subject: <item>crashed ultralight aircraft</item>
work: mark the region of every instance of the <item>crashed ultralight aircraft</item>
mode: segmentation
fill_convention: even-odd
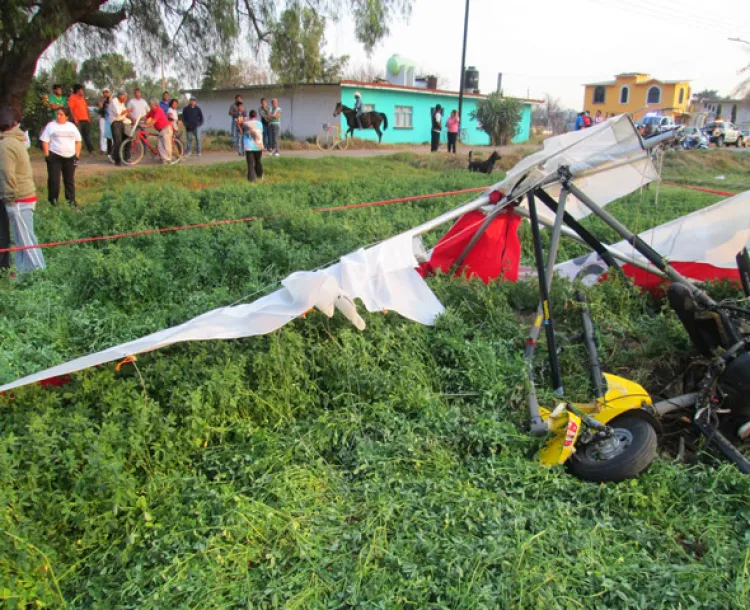
[[[317,271],[293,273],[281,282],[282,288],[249,304],[218,308],[174,327],[51,368],[0,387],[1,392],[164,347],[177,342],[237,338],[270,333],[314,307],[331,317],[337,309],[360,330],[366,328],[355,303],[358,298],[370,313],[389,309],[421,324],[432,324],[444,309],[417,269],[422,264],[457,270],[481,249],[474,248],[498,222],[508,229],[517,226],[516,215],[526,216],[531,222],[541,303],[527,346],[530,379],[528,401],[532,434],[550,436],[539,456],[545,465],[568,463],[575,474],[591,480],[618,480],[639,474],[652,460],[656,451],[656,416],[678,404],[696,404],[699,423],[708,429],[716,415],[715,398],[728,392],[720,377],[736,361],[750,360],[742,335],[733,331],[716,352],[717,364],[702,393],[655,405],[645,389],[630,380],[600,372],[591,321],[583,305],[584,340],[589,353],[594,401],[575,405],[565,399],[549,302],[549,292],[560,236],[565,234],[590,247],[610,267],[618,267],[617,260],[663,276],[683,287],[695,306],[715,313],[730,330],[736,328],[721,308],[664,260],[653,248],[632,233],[603,209],[607,204],[658,178],[649,150],[671,134],[642,141],[629,118],[623,114],[589,129],[547,139],[542,150],[525,158],[482,196],[419,226],[375,245],[343,256],[338,263]],[[534,386],[532,361],[537,337],[544,327],[556,404],[544,409],[538,402]],[[592,212],[613,228],[641,257],[635,257],[620,248],[603,245],[577,221]],[[455,219],[456,223],[429,256],[422,247],[421,235]],[[548,258],[544,261],[539,227],[552,227]],[[450,242],[461,243],[461,249],[441,258]],[[504,260],[484,263],[502,269]]]

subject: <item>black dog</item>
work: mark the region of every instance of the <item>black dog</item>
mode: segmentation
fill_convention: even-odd
[[[498,154],[497,151],[493,151],[492,155],[486,160],[482,161],[472,161],[472,155],[473,151],[469,151],[469,163],[468,167],[469,171],[480,172],[490,175],[496,162],[501,159],[501,155]]]

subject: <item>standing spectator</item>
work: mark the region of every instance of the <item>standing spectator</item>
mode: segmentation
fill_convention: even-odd
[[[448,137],[448,152],[456,153],[456,143],[459,131],[460,123],[456,110],[453,110],[446,122]]]
[[[236,95],[235,100],[230,107],[228,113],[231,119],[230,129],[230,133],[232,140],[233,147],[238,149],[238,139],[240,139],[240,134],[237,126],[238,106],[244,102],[240,95]]]
[[[442,105],[437,104],[432,115],[431,147],[431,152],[435,152],[439,150],[440,135],[442,127]]]
[[[111,124],[109,120],[109,106],[111,99],[109,88],[102,91],[103,98],[98,102],[99,114],[100,146],[100,151],[109,155],[111,155],[112,143]]]
[[[271,102],[272,106],[268,115],[270,132],[269,143],[269,148],[273,151],[272,156],[280,156],[279,144],[280,136],[280,121],[282,110],[278,105],[278,100],[274,97]]]
[[[150,110],[145,116],[147,126],[152,126],[159,132],[158,143],[158,148],[163,164],[172,164],[172,147],[173,129],[169,120],[156,99],[150,100]]]
[[[179,113],[177,108],[178,106],[178,100],[173,98],[170,102],[169,107],[166,113],[175,134],[179,133]],[[161,101],[160,104],[161,108]]]
[[[159,105],[166,114],[169,110],[171,108],[171,104],[173,100],[170,99],[169,91],[164,91],[162,95],[162,99],[159,103]]]
[[[270,152],[270,144],[269,146],[270,135],[269,122],[268,117],[269,111],[266,98],[261,98],[260,105],[259,114],[263,129],[263,148],[266,152]]]
[[[84,92],[83,86],[76,83],[73,87],[73,92],[68,101],[69,110],[75,125],[80,132],[89,155],[93,153],[94,148],[91,141],[91,132],[90,117],[87,103]]]
[[[37,240],[34,233],[33,220],[34,209],[37,201],[30,160],[24,143],[25,137],[20,129],[11,108],[2,108],[0,112],[0,208],[0,248],[6,248],[10,246],[8,233],[9,225],[12,226],[14,243],[18,247],[37,245]],[[17,272],[22,273],[45,268],[45,261],[41,249],[30,249],[16,252],[15,263]],[[9,267],[9,256],[0,255],[0,268]]]
[[[81,135],[77,127],[69,121],[65,109],[59,108],[56,114],[56,120],[47,124],[40,137],[47,164],[48,180],[48,201],[53,206],[57,204],[59,195],[61,173],[64,183],[65,197],[69,204],[76,206],[75,193],[75,171],[81,151]]]
[[[127,92],[120,90],[117,97],[110,100],[109,107],[109,118],[111,126],[112,140],[112,158],[115,164],[119,166],[122,165],[121,152],[122,143],[125,137],[125,124],[131,124],[130,117],[130,110],[126,107]],[[130,149],[126,150],[127,160],[129,160]]]
[[[187,107],[183,107],[182,120],[186,130],[186,136],[187,154],[192,154],[192,138],[194,137],[196,141],[196,148],[197,156],[201,157],[201,128],[204,123],[204,118],[201,110],[197,105],[197,98],[192,96]]]
[[[47,96],[46,105],[49,112],[49,120],[55,120],[56,112],[59,108],[65,108],[67,105],[67,98],[63,94],[61,84],[53,84],[52,89],[52,94]]]
[[[241,102],[237,104],[237,112],[236,123],[237,129],[239,136],[237,139],[237,152],[239,156],[244,156],[244,138],[242,135],[243,126],[247,119],[248,115],[244,108],[244,104]]]
[[[248,181],[255,182],[256,178],[262,180],[263,178],[262,156],[263,148],[263,126],[262,121],[258,120],[258,115],[256,111],[252,109],[247,120],[241,126],[243,133],[244,147],[247,164],[247,171]]]
[[[182,143],[182,139],[180,130],[179,121],[178,100],[173,98],[170,102],[170,106],[167,112],[167,117],[172,127],[174,135],[174,139],[179,139]],[[161,102],[160,105],[161,108]]]
[[[581,130],[584,128],[584,112],[579,112],[576,118],[575,125],[575,129],[576,131]]]
[[[594,118],[594,124],[598,124],[604,121],[604,118],[601,112],[601,110],[597,110],[596,114]]]
[[[588,128],[592,126],[592,120],[590,116],[590,112],[589,111],[585,111],[584,116],[583,115],[584,128]]]
[[[134,128],[137,128],[139,123],[149,111],[149,104],[142,96],[141,90],[137,87],[134,91],[134,97],[129,100],[126,107],[130,110],[130,117],[134,124]]]

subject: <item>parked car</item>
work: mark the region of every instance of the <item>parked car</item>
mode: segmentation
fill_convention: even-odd
[[[743,135],[731,122],[721,121],[716,121],[707,124],[703,130],[710,142],[715,144],[719,147],[725,145],[733,144],[738,147],[743,146],[745,139]]]
[[[672,117],[649,113],[636,123],[636,126],[645,130],[648,130],[650,136],[656,135],[663,132],[676,129],[677,128]]]

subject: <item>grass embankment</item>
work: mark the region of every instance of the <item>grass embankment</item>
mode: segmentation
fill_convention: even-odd
[[[435,328],[422,327],[392,314],[364,315],[369,328],[360,333],[340,318],[314,313],[268,337],[181,345],[139,357],[137,368],[107,366],[75,375],[72,384],[59,389],[25,388],[0,402],[0,597],[10,608],[40,603],[52,608],[461,608],[747,608],[750,603],[750,481],[729,465],[677,465],[666,454],[639,478],[620,485],[586,485],[560,470],[542,470],[531,457],[539,443],[525,435],[524,374],[520,356],[536,294],[533,285],[484,284],[436,277],[429,282],[448,309]],[[49,270],[19,282],[0,280],[1,381],[170,325],[253,292],[297,269],[311,269],[359,247],[413,226],[463,199],[435,200],[328,215],[306,214],[309,208],[487,184],[484,175],[420,168],[440,161],[403,156],[393,159],[303,161],[282,158],[276,171],[287,171],[288,182],[247,186],[235,165],[189,170],[214,186],[196,191],[169,178],[190,179],[179,167],[143,174],[120,189],[114,181],[80,210],[39,208],[39,238],[53,239],[282,212],[288,215],[257,223],[48,250]],[[592,312],[599,328],[603,360],[611,371],[627,370],[655,392],[654,368],[677,365],[689,351],[687,340],[673,315],[622,285],[607,283],[590,291]],[[612,206],[646,228],[718,197],[663,188],[656,206],[653,188]],[[553,304],[562,338],[579,330],[578,314],[564,304],[571,287],[556,283]],[[562,355],[568,388],[585,392],[582,348],[570,346]],[[579,251],[566,244],[563,256]]]

